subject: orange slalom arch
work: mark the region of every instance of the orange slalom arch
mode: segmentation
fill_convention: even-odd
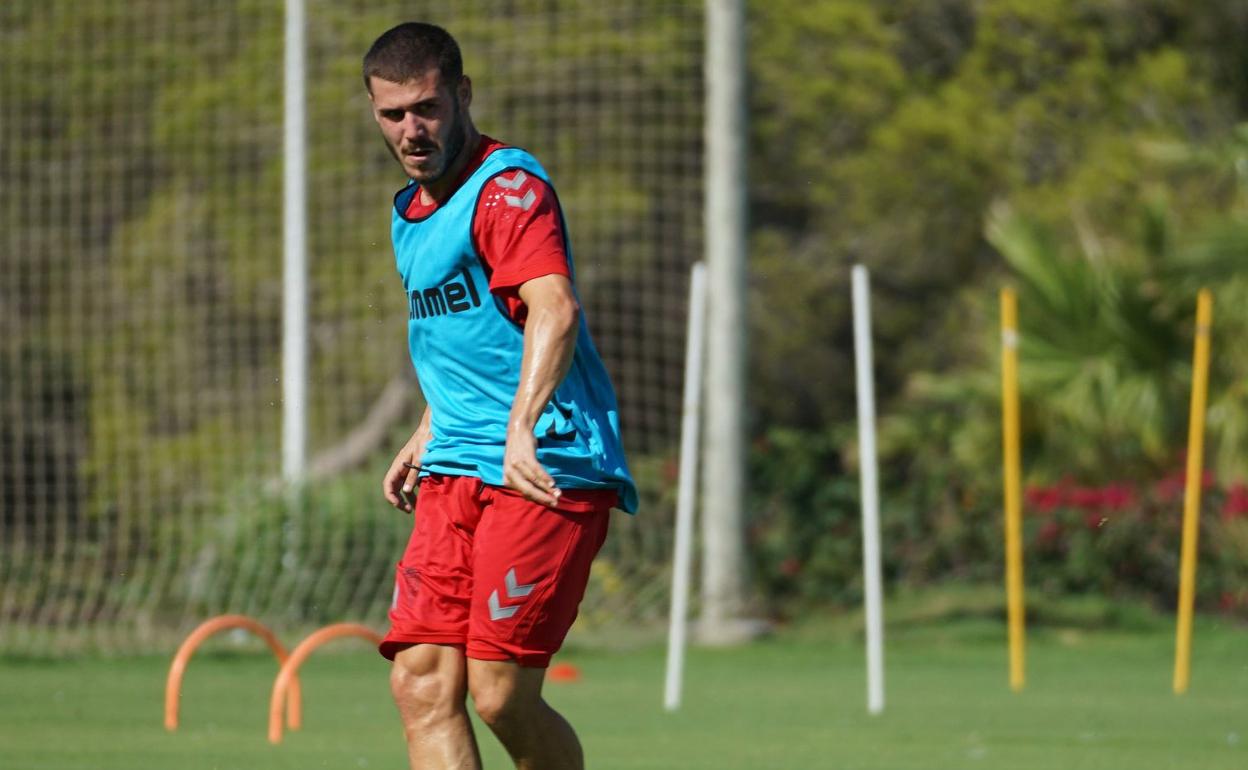
[[[180,691],[185,670],[197,648],[207,639],[220,631],[237,628],[244,628],[262,638],[272,650],[281,665],[286,663],[288,655],[286,650],[267,626],[245,615],[218,615],[202,623],[189,634],[175,654],[166,680],[164,722],[165,728],[170,731],[176,730],[179,722]],[[287,715],[288,725],[292,730],[299,729],[301,722],[301,695],[299,683],[296,677],[289,685]]]
[[[380,644],[382,637],[370,628],[356,623],[338,623],[323,627],[310,635],[298,644],[289,657],[283,664],[274,682],[270,702],[268,737],[271,743],[278,744],[282,741],[282,702],[288,690],[297,687],[297,670],[314,650],[327,643],[336,639],[349,636],[364,638],[375,644]]]

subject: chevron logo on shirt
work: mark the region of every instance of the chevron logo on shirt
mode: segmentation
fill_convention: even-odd
[[[519,190],[527,180],[528,178],[524,171],[520,170],[510,179],[500,174],[493,179],[499,186],[505,189],[515,190]]]
[[[528,180],[524,170],[519,170],[510,179],[500,174],[494,180],[497,185],[507,190],[515,190],[517,195],[503,195],[504,201],[510,207],[519,208],[523,211],[528,211],[536,200],[536,194],[531,187],[523,196],[518,194]]]
[[[520,208],[522,210],[526,211],[530,209],[536,198],[535,192],[531,189],[522,197],[523,198],[505,194],[504,199],[508,206]]]

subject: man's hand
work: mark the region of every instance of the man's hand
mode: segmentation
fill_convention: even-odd
[[[536,454],[536,440],[531,429],[519,424],[514,424],[509,427],[503,464],[503,477],[505,486],[520,493],[529,500],[552,507],[556,504],[561,493],[554,481],[537,459]]]
[[[426,445],[431,437],[430,424],[430,410],[426,408],[420,425],[397,455],[383,478],[382,487],[383,495],[388,502],[397,509],[411,513],[414,509],[413,493],[418,482],[420,461]]]

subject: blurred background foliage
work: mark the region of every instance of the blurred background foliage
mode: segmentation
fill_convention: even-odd
[[[1019,289],[1026,473],[1035,578],[1054,590],[1130,592],[1171,603],[1179,503],[1154,489],[1183,466],[1196,289],[1215,291],[1204,568],[1200,597],[1205,606],[1248,612],[1247,544],[1239,484],[1248,476],[1248,50],[1248,6],[1238,0],[873,0],[758,0],[749,3],[751,548],[760,598],[777,613],[809,601],[853,601],[860,589],[849,266],[861,262],[872,270],[887,570],[893,582],[994,579],[1001,573],[997,290],[1006,283]],[[220,492],[277,473],[280,277],[255,255],[280,252],[277,228],[246,229],[249,223],[280,221],[279,4],[253,1],[180,25],[184,4],[76,4],[73,13],[39,14],[31,2],[0,6],[5,66],[57,75],[10,82],[3,118],[20,114],[23,130],[2,133],[0,169],[35,169],[0,183],[0,227],[22,234],[2,256],[6,272],[57,276],[35,287],[0,280],[5,343],[0,350],[0,383],[33,368],[45,373],[15,398],[0,399],[0,449],[40,470],[59,504],[101,523],[115,507],[149,506],[134,542],[161,554],[183,551],[204,571],[237,543],[284,536],[265,519],[287,515],[272,501],[209,528],[202,547],[160,530],[160,510],[171,505],[214,514]],[[588,307],[628,325],[656,317],[656,291],[683,302],[683,272],[667,272],[672,287],[635,284],[633,266],[677,255],[684,265],[700,250],[698,188],[666,186],[662,173],[621,177],[621,165],[544,119],[556,101],[577,126],[597,126],[619,146],[644,146],[668,164],[700,156],[699,134],[618,117],[630,102],[576,77],[606,50],[637,93],[689,100],[677,81],[698,75],[664,58],[700,20],[692,2],[665,24],[663,8],[545,37],[541,47],[516,34],[530,6],[591,7],[591,0],[517,4],[510,15],[443,14],[475,65],[482,113],[503,115],[539,155],[578,173],[564,196],[575,241],[598,247],[578,254]],[[385,240],[386,197],[351,194],[351,178],[393,179],[392,161],[374,136],[357,73],[358,55],[394,15],[317,2],[311,73],[313,252],[375,254],[347,284],[331,259],[314,262],[314,378],[323,388],[351,380],[374,394],[401,370],[392,347],[359,344],[400,312]],[[638,369],[617,370],[627,425],[676,424],[679,346]],[[125,51],[126,68],[64,70],[42,40],[108,45],[108,30],[153,13],[168,13],[170,34]],[[632,450],[658,525],[670,522],[672,437],[655,428]],[[367,416],[368,400],[318,401],[311,434],[327,445]],[[351,499],[373,494],[377,460],[343,474],[317,515],[350,519]],[[151,148],[103,174],[88,173],[89,147],[106,142]],[[609,364],[648,338],[595,327]],[[65,319],[84,296],[99,323],[77,335]],[[648,387],[670,394],[656,417],[626,398]],[[94,290],[78,266],[85,257],[121,276]],[[199,469],[187,485],[187,458],[214,451],[235,460]],[[75,222],[29,217],[32,189],[47,209],[73,212]],[[594,217],[595,195],[616,190],[616,217]],[[10,495],[4,516],[33,521],[40,511]],[[1125,507],[1164,526],[1118,527]],[[0,467],[0,490],[28,483],[12,466]],[[223,127],[210,149],[187,144],[211,126]],[[1129,489],[1128,493],[1080,497],[1073,490]],[[138,340],[122,349],[109,343],[121,334]],[[1109,527],[1085,520],[1109,511]]]
[[[405,181],[377,133],[360,76],[360,58],[377,35],[405,18],[426,18],[455,31],[475,85],[474,115],[483,130],[536,152],[553,174],[573,232],[579,288],[619,391],[638,468],[663,467],[678,424],[688,264],[701,252],[701,9],[694,1],[480,0],[444,3],[385,0],[308,0],[307,9],[309,320],[309,494],[288,500],[280,492],[282,268],[283,3],[279,0],[92,0],[16,0],[0,4],[0,281],[0,639],[0,649],[69,650],[91,635],[115,649],[160,646],[162,633],[240,604],[288,626],[339,617],[382,618],[389,604],[395,559],[411,525],[378,498],[378,477],[412,429],[421,409],[404,340],[405,305],[387,237],[391,196]],[[665,584],[667,503],[654,506],[646,531],[627,530],[612,538],[621,573],[635,585],[620,600]],[[665,500],[670,478],[649,474],[647,500]]]
[[[1167,526],[1112,527],[1111,532],[1029,524],[1029,555],[1047,587],[1141,594],[1170,607],[1180,505],[1171,497],[1163,504],[1139,492],[1181,470],[1186,439],[1196,290],[1213,288],[1215,307],[1207,456],[1214,475],[1204,517],[1216,528],[1241,514],[1229,499],[1248,474],[1248,73],[1242,40],[1248,29],[1248,8],[1241,3],[963,1],[803,2],[779,0],[751,5],[752,416],[754,427],[755,558],[768,597],[854,600],[859,592],[849,265],[863,262],[872,272],[887,570],[894,580],[995,579],[1000,575],[1001,481],[997,292],[1007,284],[1019,291],[1025,476],[1031,487],[1117,484],[1132,491],[1130,505]],[[1205,533],[1205,546],[1223,555],[1204,559],[1204,605],[1243,608],[1243,543],[1224,529]],[[1095,514],[1100,503],[1060,501],[1030,514],[1038,520]],[[1086,578],[1093,560],[1113,578]],[[1130,547],[1109,544],[1113,537],[1140,541]],[[1041,528],[1048,544],[1034,557]]]

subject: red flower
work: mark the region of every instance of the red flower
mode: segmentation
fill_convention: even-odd
[[[788,577],[795,577],[801,570],[801,563],[796,557],[788,557],[781,562],[779,566],[780,573]]]
[[[1074,507],[1078,508],[1085,511],[1099,511],[1102,505],[1103,499],[1101,490],[1089,487],[1076,487],[1072,489],[1067,497],[1067,502]]]
[[[1039,512],[1046,513],[1053,511],[1061,504],[1063,495],[1059,487],[1029,487],[1025,494],[1027,505]]]
[[[1233,485],[1228,489],[1222,509],[1222,518],[1228,521],[1235,518],[1248,516],[1248,486],[1241,482]]]
[[[1101,495],[1103,504],[1106,509],[1112,511],[1120,511],[1125,510],[1133,506],[1135,502],[1135,492],[1132,487],[1124,483],[1110,483],[1101,489]]]

